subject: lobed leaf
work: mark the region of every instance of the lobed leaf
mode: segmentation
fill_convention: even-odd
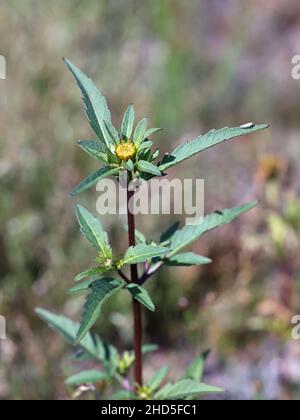
[[[166,154],[160,164],[159,168],[162,172],[191,157],[207,149],[224,141],[265,129],[270,126],[266,124],[262,124],[260,125],[254,125],[249,128],[245,128],[239,127],[230,128],[226,127],[218,130],[211,130],[206,134],[198,137],[192,141],[186,143],[179,146],[170,154]]]
[[[122,288],[124,287],[124,281],[118,280],[111,278],[103,278],[93,282],[90,288],[91,292],[86,298],[83,310],[82,318],[80,323],[80,327],[77,334],[77,342],[80,342],[86,335],[90,329],[96,321],[101,311],[102,306],[104,302],[118,292]]]
[[[169,256],[170,258],[174,255],[179,251],[189,245],[195,241],[201,236],[208,231],[220,226],[227,224],[234,220],[235,218],[253,208],[257,205],[257,200],[249,203],[242,206],[215,212],[204,217],[203,221],[201,223],[194,225],[185,225],[182,229],[177,231],[174,235],[172,239],[170,247],[172,250]]]

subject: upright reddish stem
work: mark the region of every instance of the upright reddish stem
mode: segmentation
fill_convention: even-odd
[[[134,327],[134,351],[135,355],[134,374],[135,382],[141,387],[143,383],[142,372],[142,315],[141,304],[134,298],[132,303],[133,307]],[[133,196],[134,192],[127,190],[127,206],[128,226],[128,230],[129,246],[135,246],[135,219],[134,214],[130,211],[129,204],[130,200]],[[138,272],[136,264],[131,264],[131,282],[136,283],[138,282]]]

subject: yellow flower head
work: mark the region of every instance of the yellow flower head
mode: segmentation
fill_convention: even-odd
[[[116,146],[116,150],[115,151],[118,158],[122,161],[127,161],[130,159],[134,160],[136,153],[136,147],[134,143],[130,140],[126,141],[122,141]]]

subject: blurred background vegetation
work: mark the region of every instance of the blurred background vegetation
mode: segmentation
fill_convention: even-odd
[[[147,359],[146,376],[165,363],[171,364],[172,377],[176,378],[195,354],[208,348],[212,349],[204,381],[226,388],[225,398],[298,399],[300,388],[300,341],[291,340],[291,317],[300,313],[300,264],[299,255],[300,207],[299,185],[300,83],[291,78],[291,57],[300,53],[300,4],[298,0],[254,0],[250,2],[231,0],[110,0],[62,1],[13,0],[0,3],[0,53],[7,59],[7,80],[0,80],[0,314],[6,317],[8,339],[0,342],[0,397],[12,399],[70,398],[70,394],[64,383],[64,375],[72,373],[68,348],[58,335],[47,328],[34,314],[34,307],[41,306],[79,320],[82,298],[70,298],[65,292],[72,284],[73,276],[90,264],[90,248],[80,236],[74,213],[74,201],[67,193],[98,164],[76,148],[75,140],[91,138],[92,134],[84,117],[79,92],[60,58],[66,56],[91,76],[108,98],[115,122],[119,121],[126,105],[133,101],[140,117],[148,114],[152,125],[164,127],[164,131],[155,137],[155,142],[163,152],[212,128],[239,125],[250,121],[271,123],[271,129],[213,149],[172,171],[169,176],[206,178],[206,210],[238,205],[257,196],[261,206],[231,225],[209,234],[194,246],[194,250],[212,258],[214,263],[204,268],[164,270],[149,286],[159,309],[155,314],[146,314],[146,341],[158,343],[161,350]],[[96,327],[104,339],[111,340],[121,349],[130,348],[132,336],[129,301],[122,294],[106,308]],[[137,220],[139,228],[154,238],[173,218],[163,216]],[[122,221],[117,217],[107,217],[104,222],[118,251],[126,247],[126,237],[121,241]],[[79,197],[80,202],[94,212],[97,193],[93,190]]]

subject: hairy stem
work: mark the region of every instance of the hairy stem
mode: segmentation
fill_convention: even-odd
[[[134,329],[134,350],[135,356],[134,373],[135,383],[141,387],[143,383],[142,372],[142,317],[141,304],[134,298],[132,303],[133,307]],[[127,204],[128,226],[128,230],[129,246],[135,246],[135,219],[134,214],[130,211],[129,204],[130,200],[134,193],[135,192],[127,190]],[[136,283],[139,281],[138,274],[137,265],[132,263],[131,267],[131,282]]]

